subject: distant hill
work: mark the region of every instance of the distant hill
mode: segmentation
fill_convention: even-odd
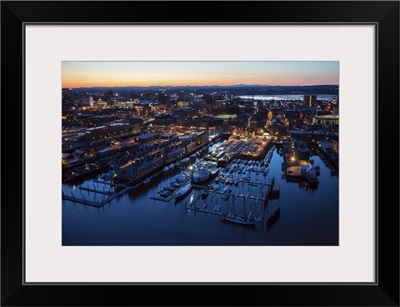
[[[113,87],[90,87],[74,88],[73,91],[94,91],[99,92],[111,90],[116,91],[130,92],[139,91],[157,91],[163,89],[165,89],[172,92],[181,90],[188,91],[194,91],[192,90],[209,92],[214,91],[230,91],[235,92],[239,91],[244,92],[248,92],[260,94],[301,94],[306,93],[331,94],[336,92],[340,89],[338,85],[313,85],[303,86],[299,85],[283,86],[276,86],[256,84],[236,84],[234,85],[221,85],[199,86],[192,86],[188,85],[184,86],[151,86],[145,87],[135,86]]]

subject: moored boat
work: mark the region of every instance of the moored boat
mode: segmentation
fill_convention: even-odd
[[[185,158],[181,160],[181,163],[184,164],[188,163],[190,160],[189,158]]]
[[[172,182],[171,181],[170,186],[174,188],[179,188],[180,186],[180,184],[176,182]]]
[[[110,170],[109,172],[101,174],[100,178],[101,177],[104,180],[111,180],[116,177],[117,177],[117,175],[114,171]]]
[[[202,184],[206,182],[210,179],[210,174],[212,173],[208,170],[204,169],[199,169],[194,172],[192,178],[192,182],[196,184]]]
[[[188,183],[185,185],[180,189],[178,191],[175,196],[175,200],[177,201],[182,199],[183,198],[189,193],[192,188],[192,187],[191,183]]]
[[[201,185],[212,179],[213,179],[218,175],[219,171],[219,170],[216,163],[214,162],[198,162],[192,167],[195,169],[192,176],[192,181],[193,183]]]
[[[257,221],[255,219],[247,217],[240,216],[238,215],[234,215],[230,213],[229,213],[222,214],[225,220],[239,224],[246,225],[255,225]]]
[[[201,195],[202,199],[206,199],[207,198],[209,193],[207,191],[203,191]]]

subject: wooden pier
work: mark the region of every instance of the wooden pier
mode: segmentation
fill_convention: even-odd
[[[210,202],[205,199],[203,203],[201,200],[201,194],[190,204],[185,203],[185,210],[189,210],[197,212],[216,215],[221,216],[228,215],[223,209],[226,202],[213,204],[212,200],[210,205]],[[262,207],[261,212],[265,212],[265,204],[268,200],[261,192],[256,196],[250,195],[250,191],[245,194],[239,194],[239,190],[235,193],[231,193],[227,194],[226,192],[218,191],[210,191],[209,194],[212,198],[218,195],[224,196],[225,195],[229,195],[229,198],[241,198],[245,200],[243,201],[250,200],[255,200],[255,204],[262,200],[261,205]],[[260,218],[257,218],[256,221],[258,223],[263,223],[264,221],[261,214]],[[249,215],[253,214],[251,210],[248,214]],[[246,206],[246,203],[243,204]],[[205,191],[206,189],[202,190]]]
[[[120,187],[124,188],[129,184],[117,184],[112,182],[102,181],[95,179],[93,180],[91,180],[95,183],[97,183],[109,185],[113,187]]]
[[[66,195],[63,191],[62,195],[62,199],[65,200],[69,201],[99,208],[110,202],[120,196],[121,196],[131,189],[132,189],[132,187],[126,186],[125,188],[120,191],[112,193],[107,195],[110,197],[102,198],[102,200],[98,200],[93,197],[93,201],[84,196],[82,198],[78,197],[77,197],[71,193],[71,195]],[[102,194],[104,197],[104,193],[100,193],[101,191],[94,190],[97,191],[94,193]],[[88,190],[88,188],[86,188],[82,187],[82,190]]]
[[[211,210],[207,209],[204,209],[196,207],[190,207],[185,209],[189,210],[193,210],[194,211],[203,213],[216,215],[221,216],[222,214],[222,212],[218,211]]]
[[[159,201],[167,202],[171,201],[174,197],[176,193],[174,192],[170,195],[169,195],[166,197],[159,196],[155,195],[149,198],[151,199]]]
[[[93,192],[98,194],[111,195],[115,193],[115,192],[110,191],[98,190],[85,187],[80,186],[79,188],[80,190],[84,190],[89,192]]]
[[[209,209],[209,205],[205,200],[204,205],[203,203],[201,207],[196,206],[196,204],[199,200],[201,197],[202,196],[198,196],[192,203],[187,206],[185,201],[185,209],[188,210],[192,210],[198,212],[212,214],[216,215],[220,215],[223,213],[219,210],[222,208],[222,205],[218,205],[214,206],[213,210],[211,210]]]

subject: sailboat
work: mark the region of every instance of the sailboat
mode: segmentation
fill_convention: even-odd
[[[238,215],[234,215],[230,213],[223,213],[222,216],[223,216],[225,220],[236,223],[246,225],[254,225],[256,224],[256,220],[255,220],[250,217],[243,217]]]
[[[245,212],[246,205],[244,202],[243,215],[238,215],[231,213],[233,212],[226,213],[222,213],[224,220],[235,223],[245,225],[255,225],[257,221],[253,218],[251,218],[251,210],[247,216]]]

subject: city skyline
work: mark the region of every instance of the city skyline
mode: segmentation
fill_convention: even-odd
[[[134,62],[130,61],[101,61],[63,61],[62,66],[62,88],[96,87],[153,86],[204,86],[219,85],[224,86],[240,84],[255,84],[275,86],[300,86],[323,85],[339,85],[339,61],[298,61],[288,62],[244,61],[230,62],[214,61],[187,61],[183,62],[159,61]]]

